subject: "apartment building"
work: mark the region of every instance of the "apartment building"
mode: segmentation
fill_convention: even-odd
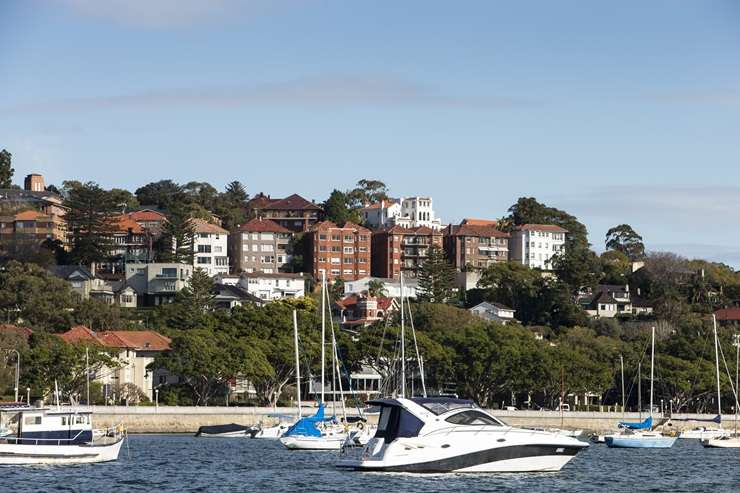
[[[405,279],[416,278],[421,267],[428,257],[429,246],[435,245],[439,247],[443,247],[443,236],[441,232],[428,227],[423,226],[412,228],[407,228],[399,226],[395,226],[372,233],[372,275],[376,277],[398,280],[402,271]]]
[[[291,271],[292,254],[291,245],[294,233],[290,230],[269,219],[258,217],[237,228],[229,237],[229,251],[232,264],[232,271],[237,273],[241,272],[254,273],[252,272],[273,273]]]
[[[341,227],[330,221],[324,221],[317,224],[311,229],[309,238],[310,246],[310,269],[315,279],[321,279],[322,272],[326,273],[327,281],[333,281],[339,278],[346,280],[356,280],[369,275],[371,268],[371,230],[349,222]]]
[[[283,227],[294,232],[306,232],[323,218],[323,209],[314,203],[309,201],[297,194],[294,194],[282,199],[273,199],[268,195],[260,193],[250,200],[247,206],[253,215],[271,220]]]
[[[109,235],[112,245],[110,251],[111,260],[116,264],[122,266],[126,263],[132,262],[137,263],[141,262],[145,263],[151,261],[153,257],[152,239],[145,229],[140,226],[137,222],[125,215],[120,215],[113,218],[110,225],[110,231]]]
[[[26,248],[32,244],[37,245],[48,239],[53,240],[59,240],[65,246],[67,242],[67,233],[66,224],[62,217],[33,210],[28,210],[6,215],[0,215],[0,245],[5,249],[16,248]]]
[[[228,240],[229,234],[227,230],[219,226],[210,223],[202,219],[194,218],[192,221],[195,233],[194,244],[194,267],[203,269],[210,276],[214,276],[218,274],[229,274]]]
[[[365,224],[373,228],[383,228],[397,226],[408,228],[427,227],[436,230],[442,230],[441,220],[435,217],[433,206],[433,201],[431,197],[418,197],[397,198],[366,206],[361,211]]]
[[[551,259],[558,253],[563,250],[568,230],[555,225],[543,224],[526,224],[517,227],[511,238],[510,245],[510,260],[519,262],[531,268],[538,268],[544,270],[552,270]]]
[[[177,293],[185,287],[192,275],[193,265],[174,263],[128,263],[125,270],[126,284],[132,288],[137,294],[137,306],[155,306],[171,302]]]
[[[258,272],[250,273],[244,272],[238,275],[216,276],[215,282],[225,285],[237,286],[252,295],[262,300],[271,301],[288,298],[299,298],[305,296],[305,286],[307,278],[303,273],[266,273]]]
[[[392,226],[395,222],[395,218],[401,216],[401,201],[397,199],[388,199],[372,204],[367,205],[360,210],[365,224],[372,228],[383,228]]]
[[[32,208],[47,215],[62,217],[66,211],[64,206],[62,197],[55,193],[46,190],[43,176],[38,174],[29,174],[24,181],[24,189],[0,189],[0,209],[10,211],[19,211]]]
[[[496,226],[496,221],[469,219],[465,219],[458,225],[449,225],[444,231],[444,245],[448,258],[459,271],[468,268],[483,269],[493,264],[507,261],[509,257],[509,249],[510,235],[499,230]]]

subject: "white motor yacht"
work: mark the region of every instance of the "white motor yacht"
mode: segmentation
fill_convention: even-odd
[[[473,401],[444,397],[404,398],[375,400],[369,404],[381,406],[379,422],[375,436],[361,449],[343,449],[337,467],[368,471],[413,472],[423,473],[456,472],[533,472],[558,471],[581,450],[588,447],[587,443],[554,433],[510,427],[480,408]]]
[[[0,437],[0,465],[15,464],[69,464],[116,461],[126,434],[122,427],[95,433],[92,427],[92,412],[67,408],[59,408],[53,409],[14,404],[0,407],[0,423],[11,432]]]

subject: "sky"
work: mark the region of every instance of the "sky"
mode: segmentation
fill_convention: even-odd
[[[50,184],[70,178],[133,190],[153,180],[206,181],[221,189],[231,180],[241,180],[251,195],[262,191],[276,197],[295,193],[323,202],[332,189],[349,190],[361,178],[381,179],[395,196],[432,196],[436,213],[446,224],[467,217],[500,219],[519,196],[530,196],[576,215],[587,227],[595,250],[603,250],[605,232],[616,224],[629,223],[644,237],[647,249],[721,261],[740,269],[740,2],[732,0],[638,1],[496,1],[376,0],[369,2],[342,0],[6,0],[0,3],[0,147],[10,150],[19,184],[26,173],[41,172]]]

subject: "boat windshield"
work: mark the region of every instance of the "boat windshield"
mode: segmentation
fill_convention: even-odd
[[[464,425],[481,426],[485,425],[502,426],[502,423],[490,416],[478,410],[468,410],[453,415],[446,419],[446,421],[453,424]]]
[[[477,407],[474,402],[470,400],[447,398],[413,398],[412,401],[422,406],[436,415],[440,415],[455,409],[462,409],[460,408],[472,409]]]
[[[418,436],[419,432],[424,425],[422,421],[405,409],[398,406],[383,406],[381,412],[375,437],[385,439],[387,444],[399,437],[409,438]]]

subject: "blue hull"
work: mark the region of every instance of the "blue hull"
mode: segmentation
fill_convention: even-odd
[[[607,446],[611,448],[671,448],[677,440],[677,437],[656,436],[645,437],[633,436],[611,436],[605,438]]]

